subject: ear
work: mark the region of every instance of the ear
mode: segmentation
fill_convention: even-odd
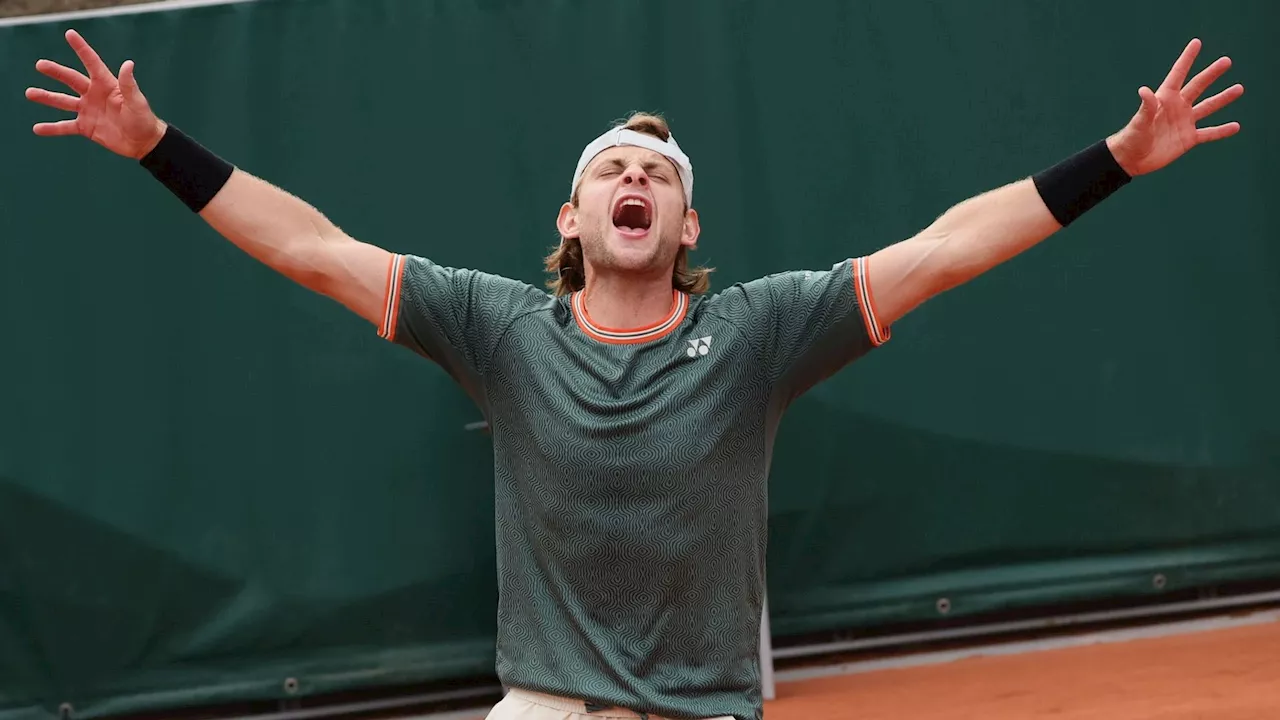
[[[696,248],[698,238],[700,234],[700,226],[697,211],[691,208],[687,211],[685,215],[681,239],[680,244],[691,249]]]
[[[562,205],[557,218],[557,227],[562,238],[574,238],[578,237],[580,232],[577,209],[571,203],[567,202]]]

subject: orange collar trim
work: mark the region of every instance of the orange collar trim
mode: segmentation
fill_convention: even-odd
[[[667,318],[651,326],[636,329],[624,330],[602,327],[592,322],[587,311],[582,291],[574,292],[572,299],[572,308],[575,319],[581,330],[592,339],[613,344],[636,344],[656,340],[666,336],[680,325],[688,311],[689,299],[687,294],[678,290],[673,290],[673,302],[671,311]]]

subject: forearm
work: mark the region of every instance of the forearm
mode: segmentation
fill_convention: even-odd
[[[875,280],[888,285],[901,284],[919,286],[921,299],[953,288],[1012,258],[1047,238],[1062,227],[1049,211],[1030,177],[968,199],[952,207],[918,235],[883,251],[887,275]]]
[[[1104,146],[1095,146],[1031,178],[1025,178],[963,201],[951,208],[916,236],[881,250],[869,258],[868,271],[878,316],[885,325],[890,324],[933,296],[964,283],[1027,250],[1064,227],[1130,180]]]
[[[226,183],[198,214],[221,235],[251,256],[298,283],[323,293],[341,267],[335,267],[335,249],[353,241],[318,210],[299,198],[243,170],[236,169]]]
[[[144,166],[217,232],[254,258],[308,289],[331,297],[376,325],[382,322],[391,255],[383,249],[352,239],[312,205],[260,178],[233,166],[177,132],[162,141],[142,159]]]

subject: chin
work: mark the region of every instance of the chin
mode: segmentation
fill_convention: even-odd
[[[612,264],[617,270],[638,271],[650,270],[660,264],[658,255],[653,248],[639,249],[641,248],[629,248],[615,249],[611,256]]]
[[[627,271],[642,271],[651,270],[661,264],[662,254],[656,239],[645,240],[625,239],[618,237],[610,237],[607,242],[608,248],[608,264],[615,269]]]

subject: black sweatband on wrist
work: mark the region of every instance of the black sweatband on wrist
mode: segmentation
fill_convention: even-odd
[[[1118,163],[1104,140],[1096,143],[1033,176],[1035,186],[1054,218],[1064,227],[1092,208],[1132,180]]]
[[[159,143],[139,163],[194,212],[200,212],[221,189],[234,171],[234,166],[216,155],[183,133],[173,125],[169,125]]]

